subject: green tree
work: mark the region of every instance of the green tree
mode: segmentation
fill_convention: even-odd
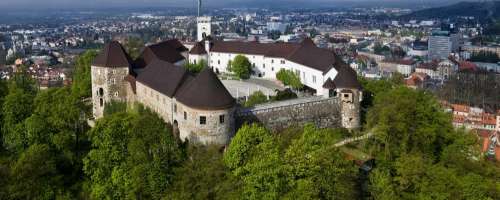
[[[252,71],[252,66],[248,58],[242,55],[237,55],[231,63],[231,65],[229,68],[231,71],[232,72],[236,74],[236,76],[237,76],[242,79],[246,79],[250,78],[250,75]]]
[[[222,157],[223,155],[219,146],[210,145],[208,146],[189,146],[187,154],[189,155],[189,159],[185,160],[182,165],[175,170],[176,175],[173,181],[173,185],[167,191],[165,199],[238,199],[241,195],[241,181],[234,176],[224,164]]]
[[[276,90],[276,96],[273,96],[273,101],[280,101],[292,99],[298,98],[297,94],[293,92],[293,91],[289,89],[284,89],[286,90]]]
[[[282,69],[280,69],[276,75],[276,78],[281,81],[284,85],[289,86],[290,86],[294,89],[298,90],[303,88],[303,85],[300,79],[299,75],[290,70]]]
[[[442,111],[442,109],[437,100],[431,95],[422,91],[417,91],[404,87],[398,87],[375,97],[375,103],[368,113],[367,120],[367,125],[368,129],[373,129],[377,134],[375,138],[376,143],[379,148],[383,146],[385,150],[381,153],[386,159],[391,160],[396,158],[403,153],[409,153],[418,149],[423,153],[430,156],[435,156],[439,150],[448,140],[447,135],[452,129],[450,116]]]
[[[9,195],[9,199],[55,199],[62,185],[61,181],[62,177],[57,173],[56,164],[56,160],[52,153],[47,145],[36,144],[29,147],[26,151],[22,153],[17,161],[12,165],[10,180],[8,187]]]
[[[126,41],[125,42],[124,47],[132,59],[137,59],[140,55],[142,50],[145,46],[145,44],[143,40],[141,38],[137,37],[128,37]]]
[[[104,116],[108,116],[116,113],[125,112],[127,111],[127,103],[125,102],[112,101],[108,103],[107,102],[104,108]]]
[[[91,97],[92,93],[91,86],[91,65],[93,61],[98,54],[98,52],[94,50],[88,50],[76,59],[74,75],[73,74],[72,93],[76,96],[82,98]]]
[[[153,199],[158,199],[165,194],[166,190],[171,183],[173,176],[173,167],[177,166],[180,159],[180,152],[171,132],[171,127],[164,123],[163,119],[149,111],[145,111],[140,113],[118,113],[105,117],[97,122],[96,127],[89,132],[92,143],[92,148],[84,160],[84,173],[90,177],[90,183],[91,197],[99,199],[134,199],[138,198]]]
[[[196,63],[192,63],[186,62],[184,65],[185,69],[190,72],[193,73],[197,74],[197,73],[201,72],[204,68],[208,66],[207,61],[203,59],[199,61],[201,62]]]
[[[376,199],[493,199],[500,194],[500,189],[496,183],[500,176],[497,174],[500,170],[489,162],[476,159],[481,157],[476,145],[477,139],[464,131],[454,130],[451,125],[451,118],[449,114],[444,112],[438,102],[431,94],[402,87],[395,87],[379,94],[375,98],[374,106],[369,111],[367,121],[367,128],[377,134],[368,145],[371,151],[377,156],[377,166],[370,176],[370,193]]]
[[[2,107],[2,121],[3,123],[2,128],[4,147],[11,151],[18,152],[23,150],[28,147],[27,138],[24,126],[24,120],[31,116],[33,109],[33,100],[34,96],[31,94],[26,92],[22,89],[12,84],[9,89],[9,94],[5,98]]]
[[[247,101],[245,103],[245,107],[250,107],[255,106],[255,105],[264,103],[268,101],[267,96],[261,91],[256,91],[248,97]]]
[[[279,135],[272,135],[265,128],[255,125],[244,125],[237,133],[233,139],[224,156],[224,161],[234,175],[242,179],[243,183],[243,194],[245,199],[275,199],[279,198],[292,199],[331,199],[335,198],[346,199],[355,198],[355,191],[356,169],[352,162],[345,160],[343,155],[334,146],[342,134],[340,130],[317,129],[312,125],[307,125],[297,133],[293,131],[280,133]]]

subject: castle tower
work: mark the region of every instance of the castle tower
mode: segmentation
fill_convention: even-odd
[[[197,40],[200,41],[201,41],[212,34],[211,25],[211,17],[207,16],[203,16],[205,17],[198,17],[197,20]]]
[[[103,50],[95,59],[91,67],[92,96],[93,112],[95,118],[103,117],[105,104],[114,101],[126,101],[127,97],[127,90],[125,78],[129,73],[131,66],[132,60],[121,45],[120,43],[114,41],[107,44]]]
[[[338,97],[341,110],[341,126],[348,129],[353,129],[361,127],[360,113],[360,109],[362,98],[362,88],[360,83],[358,82],[356,73],[353,69],[346,65],[342,65],[337,67],[338,73],[333,81],[327,80],[324,86],[325,88],[329,89],[328,95],[331,96]]]

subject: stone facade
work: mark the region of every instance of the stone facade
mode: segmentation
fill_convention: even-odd
[[[177,125],[180,133],[180,137],[183,141],[187,140],[192,142],[206,144],[228,144],[235,131],[235,118],[234,114],[235,108],[232,108],[220,110],[202,110],[188,107],[177,101],[176,107],[177,111],[174,115],[174,126]]]
[[[360,116],[360,103],[362,94],[361,91],[354,89],[339,89],[340,91],[340,95],[341,119],[341,126],[348,129],[354,129],[359,128],[361,127]]]
[[[227,144],[235,131],[234,116],[234,108],[223,109],[219,110],[203,110],[189,107],[179,102],[177,102],[175,98],[171,98],[139,82],[136,82],[136,86],[137,90],[136,94],[131,93],[130,97],[127,99],[133,99],[154,111],[168,123],[171,123],[174,127],[178,129],[180,139],[183,141],[189,140],[195,143],[208,144]],[[203,116],[204,118],[204,123],[201,122]]]
[[[249,109],[240,109],[237,113],[237,126],[240,126],[245,123],[250,122],[260,123],[269,129],[278,131],[293,126],[301,126],[307,123],[312,123],[321,128],[333,128],[342,126],[341,117],[341,110],[338,98],[336,97],[331,98],[315,97],[305,99],[298,99],[262,105]]]
[[[120,101],[124,102],[127,101],[127,89],[126,85],[128,84],[123,78],[129,74],[128,67],[114,67],[116,68],[104,67],[92,66],[91,69],[92,93],[93,111],[95,118],[99,118],[103,116],[104,112],[104,105],[112,101]]]

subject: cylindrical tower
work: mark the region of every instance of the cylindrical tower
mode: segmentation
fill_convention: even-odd
[[[107,44],[103,50],[95,59],[91,67],[92,96],[93,110],[93,114],[95,118],[99,118],[103,116],[106,103],[113,101],[127,101],[127,90],[125,77],[128,76],[132,61],[130,57],[123,48],[120,43],[114,41]]]

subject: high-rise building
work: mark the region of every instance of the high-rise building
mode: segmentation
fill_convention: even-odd
[[[440,31],[433,31],[430,36],[428,41],[429,57],[431,59],[444,59],[448,57],[451,54],[452,50],[452,41],[450,36],[450,32],[448,31],[438,30]]]
[[[428,46],[429,50],[429,59],[445,59],[453,52],[458,52],[460,48],[461,43],[460,38],[460,34],[454,25],[455,24],[446,24],[441,27],[441,30],[432,31],[431,36],[429,36]]]

